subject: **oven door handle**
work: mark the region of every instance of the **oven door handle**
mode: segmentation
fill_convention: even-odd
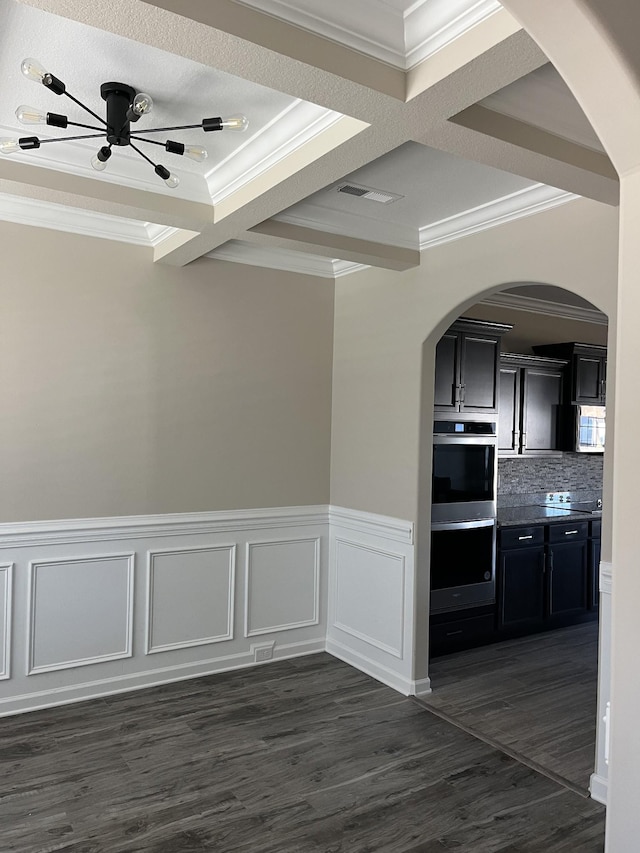
[[[440,522],[432,522],[431,527],[432,531],[446,531],[482,528],[496,526],[496,518],[486,518],[480,519]]]
[[[494,447],[497,445],[497,435],[493,433],[482,436],[464,436],[461,434],[456,435],[449,434],[445,435],[441,434],[433,434],[433,445],[453,445],[463,447],[466,445],[484,445]]]

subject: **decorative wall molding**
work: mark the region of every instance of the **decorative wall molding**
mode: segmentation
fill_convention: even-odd
[[[329,511],[329,522],[337,528],[347,529],[409,544],[414,544],[414,523],[392,517],[335,506],[330,506]]]
[[[3,629],[0,639],[1,647],[0,666],[0,680],[10,679],[11,673],[11,651],[12,629],[12,593],[13,563],[0,563],[0,587],[2,598],[2,620],[1,624]]]
[[[608,320],[607,316],[595,308],[591,309],[581,306],[576,306],[519,295],[515,293],[499,292],[483,299],[480,304],[499,306],[527,312],[541,314],[600,325],[608,325]]]
[[[332,590],[334,616],[332,622],[333,627],[383,652],[399,659],[404,657],[403,640],[405,616],[405,594],[406,572],[404,555],[387,551],[381,548],[336,536],[334,540],[335,561]],[[375,557],[382,557],[388,564],[397,564],[400,571],[398,591],[386,587],[385,602],[373,602],[368,614],[362,606],[367,603],[367,596],[371,596],[373,588],[382,593],[380,573],[376,576],[367,572],[365,577],[361,577],[359,585],[362,591],[358,599],[361,609],[360,613],[355,610],[353,598],[349,599],[349,593],[341,587],[349,585],[344,577],[344,572],[357,572],[358,568],[345,555],[345,566],[341,559],[347,549],[372,555],[372,564]],[[395,626],[398,636],[397,643],[393,645],[375,636],[374,631],[382,627],[379,616],[382,612]],[[397,595],[399,612],[392,612],[390,599],[395,591]],[[367,622],[368,630],[356,627],[353,622]],[[351,613],[347,612],[349,607],[353,608]]]
[[[542,184],[536,184],[526,188],[422,227],[419,231],[419,243],[421,251],[453,241],[511,221],[541,212],[577,199],[577,195]]]
[[[320,619],[320,538],[285,539],[248,542],[246,550],[245,575],[245,596],[244,607],[245,619],[244,636],[248,638],[258,636],[317,625]],[[298,619],[293,618],[289,621],[277,621],[272,624],[264,624],[259,627],[252,627],[256,606],[251,606],[254,599],[264,606],[265,602],[265,596],[253,596],[253,581],[252,574],[254,569],[253,554],[261,549],[277,548],[277,546],[294,546],[309,542],[313,547],[313,552],[311,568],[312,576],[312,588],[311,615]],[[289,581],[291,585],[294,585],[301,568],[298,564],[291,563]],[[288,589],[290,585],[285,582],[281,589]],[[287,601],[287,607],[292,603]]]
[[[197,546],[172,550],[154,550],[148,552],[146,583],[146,599],[147,603],[146,624],[146,654],[151,654],[212,644],[233,639],[234,631],[235,585],[235,570],[237,545],[227,545]],[[156,582],[156,560],[168,557],[194,556],[204,554],[215,554],[219,552],[227,552],[227,568],[226,629],[223,633],[206,635],[157,645],[153,640],[154,626],[154,599],[157,587]],[[190,593],[198,601],[207,603],[206,591],[201,590],[197,592],[188,588],[188,573],[183,565],[180,569],[180,585],[186,594]],[[183,609],[174,589],[172,599],[179,613]],[[184,608],[188,607],[188,601],[184,601]]]
[[[609,595],[612,595],[613,571],[612,563],[603,561],[601,561],[599,568],[599,588],[601,593]]]
[[[128,658],[132,656],[133,601],[135,553],[122,553],[30,560],[28,570],[27,675],[33,675]],[[122,649],[117,649],[96,655],[62,659],[46,664],[38,664],[36,660],[36,648],[39,616],[37,607],[38,589],[38,576],[41,570],[57,566],[61,568],[65,566],[99,563],[107,563],[126,560],[126,571],[124,613],[119,615],[124,616],[124,635],[122,639]],[[61,633],[68,631],[70,626],[64,614],[60,612]]]
[[[6,523],[0,524],[0,549],[46,545],[141,539],[152,537],[181,536],[202,533],[236,532],[287,527],[327,524],[327,505],[316,506],[282,507],[260,509],[116,517]]]

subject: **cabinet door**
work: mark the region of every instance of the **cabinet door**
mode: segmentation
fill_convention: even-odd
[[[590,540],[589,557],[589,591],[590,595],[589,608],[595,611],[599,606],[599,569],[601,554],[601,541],[598,537]]]
[[[461,356],[460,379],[462,387],[460,411],[479,411],[489,413],[498,412],[498,377],[499,355],[499,341],[496,337],[467,334],[463,334],[461,342]]]
[[[572,615],[586,610],[588,601],[587,588],[587,570],[588,566],[587,539],[579,541],[549,545],[549,564],[548,617],[554,617]]]
[[[562,372],[548,369],[524,368],[523,373],[522,431],[521,442],[523,453],[535,455],[559,449],[558,420],[562,390]]]
[[[601,361],[601,404],[604,405],[606,404],[606,393],[607,371],[607,358],[603,357]]]
[[[498,451],[500,455],[515,455],[519,453],[520,437],[520,415],[521,411],[520,396],[520,367],[500,367],[499,380],[499,408],[498,431]]]
[[[544,615],[545,589],[545,558],[543,546],[513,550],[501,550],[499,557],[498,586],[498,608],[499,630],[520,627],[524,628],[529,627],[534,630],[541,625]]]
[[[601,404],[604,394],[604,377],[605,360],[597,355],[578,354],[574,356],[574,403],[582,403],[596,405]]]
[[[460,371],[459,367],[460,335],[453,333],[446,333],[440,340],[436,347],[435,368],[434,407],[435,411],[459,411],[459,379]]]

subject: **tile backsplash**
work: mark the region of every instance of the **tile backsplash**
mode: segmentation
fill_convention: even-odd
[[[602,488],[603,455],[595,454],[564,453],[558,456],[546,457],[503,458],[498,460],[498,506],[508,506],[527,505],[539,503],[548,492],[569,491],[579,499],[590,500],[600,496]]]

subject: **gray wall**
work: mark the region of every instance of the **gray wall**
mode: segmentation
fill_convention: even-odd
[[[0,222],[3,267],[0,282],[0,384],[3,406],[0,421],[0,521],[83,517],[318,504],[328,502],[334,285],[332,281],[204,259],[182,269],[153,264],[150,249]]]

